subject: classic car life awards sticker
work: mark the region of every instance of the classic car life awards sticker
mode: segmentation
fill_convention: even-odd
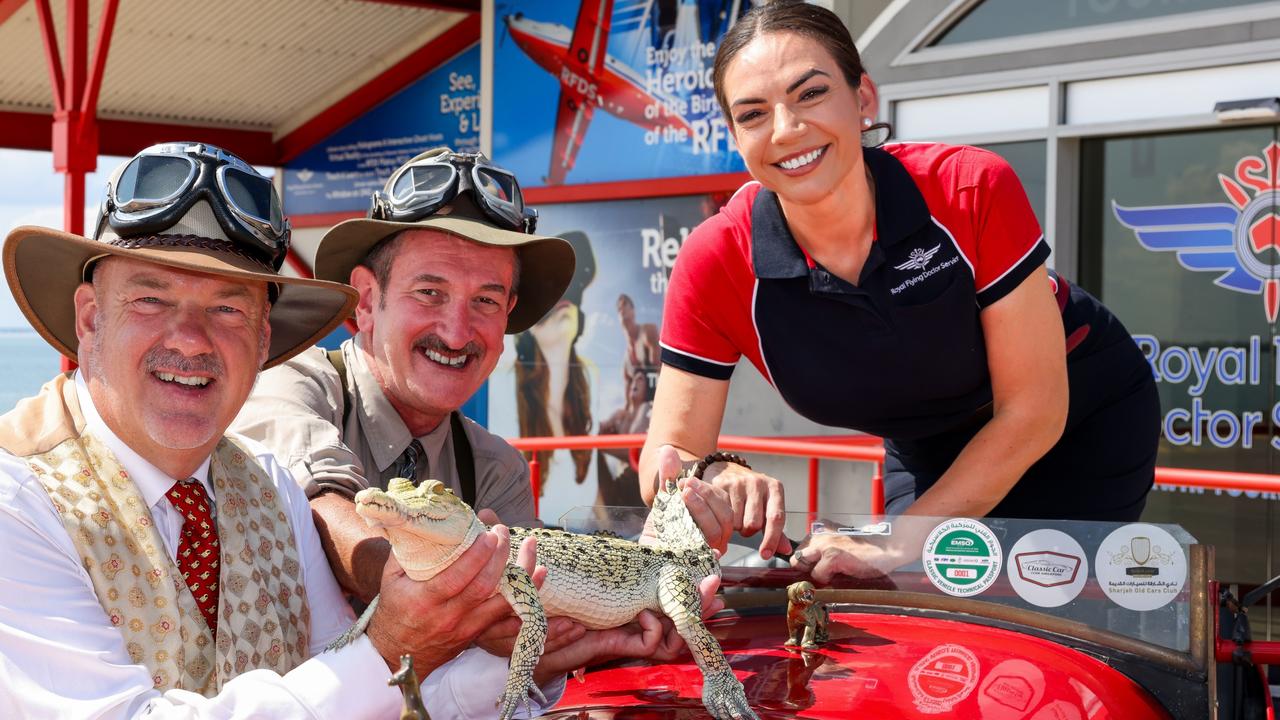
[[[950,595],[965,597],[979,594],[992,585],[999,576],[1003,558],[999,541],[987,526],[976,520],[961,518],[944,521],[932,530],[925,541],[922,553],[922,561],[926,575],[935,587]]]
[[[1007,574],[1012,587],[1024,601],[1040,607],[1058,607],[1070,602],[1078,596],[1087,582],[1089,571],[1086,555],[1079,543],[1062,531],[1051,529],[1039,529],[1026,534],[1016,542],[1010,551]]]
[[[1095,558],[1095,573],[1102,590],[1114,602],[1124,608],[1139,611],[1155,610],[1167,604],[1176,597],[1184,585],[1187,574],[1187,562],[1182,547],[1167,531],[1149,524],[1133,523],[1116,529],[1102,541]]]

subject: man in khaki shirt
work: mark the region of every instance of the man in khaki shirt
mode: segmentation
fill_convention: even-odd
[[[439,479],[476,508],[483,521],[527,525],[535,521],[527,464],[517,450],[456,411],[488,378],[501,354],[503,333],[519,333],[535,323],[557,302],[574,274],[574,252],[566,240],[530,234],[537,214],[524,207],[515,177],[480,156],[430,150],[398,168],[375,198],[368,218],[340,223],[323,237],[316,255],[316,277],[351,283],[361,295],[355,311],[358,333],[333,354],[315,347],[264,374],[232,428],[263,443],[280,458],[307,492],[334,572],[344,589],[366,603],[376,595],[390,544],[356,515],[352,499],[364,487],[386,487],[390,478]]]

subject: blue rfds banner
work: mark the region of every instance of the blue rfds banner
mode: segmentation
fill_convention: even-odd
[[[480,49],[476,45],[423,77],[298,157],[284,168],[284,204],[286,212],[293,215],[367,210],[373,192],[380,189],[395,168],[418,153],[435,146],[446,145],[458,151],[475,152],[479,147],[479,71]]]
[[[688,0],[666,3],[615,3],[611,0],[515,0],[504,4],[496,19],[494,61],[493,151],[495,160],[515,172],[528,185],[561,185],[736,172],[745,170],[716,102],[712,79],[712,64],[719,41],[738,16],[751,7],[750,1]]]

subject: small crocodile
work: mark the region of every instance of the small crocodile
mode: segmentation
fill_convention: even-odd
[[[511,528],[511,555],[499,589],[522,622],[512,655],[507,683],[499,704],[499,717],[508,720],[522,702],[528,708],[530,692],[546,702],[533,680],[533,671],[542,653],[547,631],[547,616],[566,616],[596,630],[628,624],[644,609],[667,614],[686,643],[703,674],[703,704],[717,720],[756,720],[744,692],[713,635],[702,622],[699,582],[711,574],[720,575],[719,563],[681,499],[676,479],[670,479],[656,495],[649,519],[656,542],[650,546],[616,538],[542,529]],[[469,507],[438,481],[428,480],[416,488],[408,480],[394,479],[385,492],[372,487],[356,494],[356,510],[371,527],[382,528],[389,538],[394,556],[410,578],[426,580],[444,569],[486,529]],[[530,536],[537,538],[537,564],[548,568],[540,592],[515,558],[522,540]],[[376,605],[372,604],[350,632],[334,643],[338,647],[362,633]]]

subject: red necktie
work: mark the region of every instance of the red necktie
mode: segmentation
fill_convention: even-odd
[[[189,588],[211,631],[216,635],[217,620],[220,549],[216,528],[212,515],[212,505],[201,483],[192,479],[175,483],[165,495],[185,519],[181,531],[177,559],[177,564]]]

